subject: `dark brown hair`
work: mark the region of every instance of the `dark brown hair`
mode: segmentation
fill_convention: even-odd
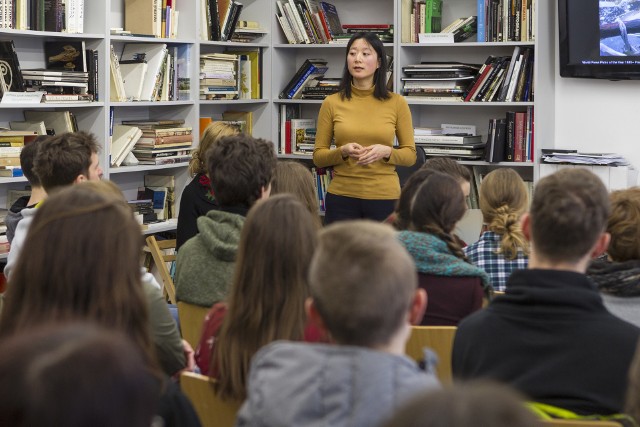
[[[374,74],[374,90],[373,95],[376,99],[383,100],[390,98],[390,93],[386,85],[388,64],[386,54],[384,50],[384,46],[376,34],[369,32],[361,32],[353,35],[349,40],[347,44],[343,74],[340,84],[340,93],[342,99],[351,99],[352,93],[352,77],[349,71],[347,59],[352,45],[357,40],[362,39],[368,43],[377,54],[379,65]]]
[[[338,344],[359,346],[371,348],[388,344],[406,321],[408,311],[417,287],[414,261],[397,239],[396,234],[391,226],[364,220],[344,221],[330,225],[321,231],[319,242],[310,267],[309,282],[314,303],[329,333]]]
[[[458,241],[453,235],[453,231],[457,222],[463,217],[467,209],[463,193],[458,182],[452,177],[439,172],[434,172],[427,177],[415,193],[411,209],[411,230],[432,234],[444,241],[452,253],[459,258],[467,260]]]
[[[402,188],[400,196],[397,202],[395,211],[396,215],[394,220],[393,225],[398,231],[408,230],[411,225],[411,208],[416,192],[427,178],[436,171],[432,169],[419,169],[410,176],[405,184]]]
[[[542,427],[542,422],[524,405],[524,398],[515,390],[503,384],[484,382],[469,382],[440,390],[428,392],[419,396],[399,410],[395,416],[383,427],[457,427],[480,426],[503,427]]]
[[[222,206],[238,206],[251,207],[255,201],[260,198],[262,189],[266,189],[270,185],[276,164],[276,158],[273,144],[263,139],[257,139],[244,134],[223,137],[206,152],[207,164],[207,170],[211,181],[211,185],[217,201]]]
[[[46,199],[38,209],[29,230],[5,295],[5,304],[0,315],[0,337],[23,333],[42,323],[61,321],[91,321],[107,328],[122,331],[140,348],[150,365],[157,367],[155,352],[150,337],[146,299],[142,289],[139,259],[143,244],[140,229],[121,194],[116,195],[117,187],[108,181],[95,181],[67,187]]]
[[[158,402],[158,380],[151,373],[137,349],[123,334],[83,323],[50,325],[45,321],[43,326],[14,336],[0,343],[0,425],[16,427],[51,426],[80,427],[91,426],[114,427],[128,426],[135,427],[150,427]]]
[[[263,346],[275,340],[302,340],[306,320],[304,304],[309,294],[307,278],[308,267],[316,245],[317,226],[312,216],[305,207],[291,195],[282,194],[260,201],[251,209],[243,226],[234,273],[228,300],[228,309],[217,338],[210,372],[218,371],[218,392],[221,397],[241,400],[246,398],[246,384],[251,357]]]
[[[89,177],[89,170],[92,154],[97,154],[99,150],[97,140],[93,134],[81,131],[65,133],[46,139],[39,144],[34,163],[34,172],[38,176],[45,191],[49,193],[56,188],[72,184],[80,174]]]
[[[429,169],[449,175],[456,179],[460,183],[465,182],[470,183],[471,179],[471,174],[468,168],[454,160],[446,157],[435,157],[426,160],[425,164],[421,167],[424,169]]]
[[[560,262],[575,262],[587,255],[601,234],[605,231],[610,209],[610,204],[607,191],[601,180],[594,173],[582,168],[562,169],[552,175],[542,178],[536,186],[530,211],[532,239],[536,254],[548,259]]]
[[[47,135],[40,135],[31,142],[26,144],[20,152],[20,165],[24,175],[31,185],[35,187],[41,187],[41,183],[39,178],[33,169],[36,155],[40,144],[51,137]]]
[[[635,187],[627,189],[616,191],[610,194],[611,208],[611,212],[608,219],[607,230],[611,235],[611,240],[607,252],[611,259],[617,262],[622,262],[630,260],[640,260],[640,188]]]

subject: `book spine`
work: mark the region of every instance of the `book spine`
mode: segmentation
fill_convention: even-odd
[[[296,95],[298,91],[307,80],[311,74],[318,74],[326,72],[327,67],[318,67],[312,64],[310,68],[306,71],[302,78],[298,80],[293,88],[288,92],[287,96],[289,99],[293,99],[295,95]]]
[[[523,157],[525,150],[524,142],[525,112],[515,112],[514,135],[514,153],[513,162],[523,162],[525,157]]]
[[[515,135],[515,112],[509,111],[506,114],[506,136],[505,153],[505,157],[506,161],[514,161]]]
[[[487,41],[486,38],[485,27],[486,23],[485,12],[485,0],[477,0],[477,42],[483,42]]]

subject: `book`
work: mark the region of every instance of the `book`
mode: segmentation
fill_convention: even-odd
[[[0,63],[6,64],[1,75],[0,88],[4,94],[5,91],[18,92],[25,92],[25,85],[23,79],[22,72],[13,40],[0,40]]]
[[[131,151],[138,140],[142,135],[142,131],[138,128],[133,126],[119,125],[115,125],[113,131],[111,146],[111,166],[120,166],[126,157]]]
[[[125,43],[122,52],[120,59],[121,61],[142,60],[146,60],[147,64],[147,69],[140,94],[140,101],[154,101],[154,91],[157,92],[156,87],[161,76],[161,70],[164,63],[167,52],[166,44],[162,43],[157,44],[143,43]]]
[[[415,135],[414,139],[416,143],[427,144],[437,144],[458,145],[476,143],[482,142],[482,136],[480,135],[467,136],[459,135]]]
[[[318,5],[321,12],[321,15],[325,21],[329,30],[331,37],[333,38],[344,33],[342,27],[336,6],[331,3],[320,1]]]
[[[44,121],[10,121],[9,124],[11,130],[20,131],[28,131],[35,132],[39,135],[46,135],[47,133],[46,127]]]
[[[124,29],[134,34],[153,36],[160,37],[161,15],[161,10],[162,2],[159,0],[124,0]]]
[[[144,186],[152,189],[161,188],[167,188],[166,208],[167,214],[167,219],[174,218],[176,217],[175,208],[175,177],[172,175],[161,175],[149,174],[144,177]]]
[[[87,65],[85,42],[83,41],[63,40],[65,41],[44,41],[44,51],[46,62],[46,69],[51,70],[73,71],[87,73],[88,70]]]
[[[285,99],[293,99],[295,94],[299,98],[301,95],[301,88],[303,87],[303,83],[307,83],[316,77],[323,76],[328,69],[326,60],[322,59],[306,59],[302,65],[280,94],[278,98]]]
[[[119,60],[115,52],[113,45],[110,45],[110,101],[126,101],[126,96],[123,79],[121,74]]]
[[[291,130],[292,152],[300,152],[300,144],[304,144],[306,135],[309,130],[313,130],[315,136],[316,123],[315,119],[291,119]]]
[[[127,100],[140,101],[141,94],[148,66],[146,60],[133,60],[129,61],[120,61],[120,70],[123,81],[125,93]]]
[[[75,128],[72,116],[68,110],[58,111],[28,110],[24,110],[24,116],[26,121],[40,121],[44,122],[47,129],[53,129],[55,136],[66,132],[74,132]]]
[[[227,110],[222,113],[222,117],[224,121],[236,121],[245,122],[245,129],[242,131],[248,135],[252,135],[253,131],[253,113],[250,111],[237,111]]]

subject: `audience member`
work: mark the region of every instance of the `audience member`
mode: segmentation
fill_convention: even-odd
[[[199,146],[192,153],[192,158],[189,163],[189,173],[193,179],[183,190],[181,197],[176,236],[176,249],[180,248],[186,241],[198,233],[197,224],[197,219],[218,206],[210,184],[210,179],[206,169],[206,151],[222,137],[240,133],[239,127],[226,122],[217,121],[208,125],[204,131]]]
[[[284,193],[293,194],[298,200],[304,204],[315,219],[318,225],[321,226],[319,215],[318,193],[316,189],[313,176],[310,170],[303,165],[295,161],[280,161],[277,162],[274,174],[271,193],[273,195]]]
[[[479,202],[484,222],[480,239],[476,242],[464,248],[465,254],[472,263],[486,271],[490,278],[494,290],[503,292],[509,277],[513,271],[526,268],[528,263],[528,243],[523,235],[520,223],[521,216],[528,208],[529,200],[527,188],[520,175],[510,168],[500,168],[492,171],[483,178],[480,189]]]
[[[314,330],[305,331],[306,319],[304,304],[309,294],[307,277],[308,269],[316,243],[317,227],[312,216],[301,203],[292,196],[282,194],[259,202],[250,210],[243,228],[228,303],[218,303],[213,306],[206,319],[196,358],[201,371],[218,379],[218,393],[221,397],[242,400],[246,399],[246,382],[251,359],[260,348],[274,340],[318,340]]]
[[[158,379],[147,368],[145,362],[135,347],[123,334],[87,324],[61,324],[36,329],[26,334],[19,334],[0,343],[0,425],[15,427],[35,427],[54,426],[77,427],[95,426],[110,427],[151,427],[158,402]]]
[[[525,213],[522,220],[523,232],[532,244],[528,269],[515,271],[509,279],[505,295],[495,300],[487,307],[460,322],[454,342],[452,362],[453,375],[459,379],[487,378],[511,384],[534,401],[581,414],[609,414],[622,412],[628,371],[637,343],[640,329],[616,317],[607,311],[596,288],[584,273],[591,258],[601,254],[607,247],[609,236],[605,231],[609,210],[608,193],[600,179],[588,170],[579,168],[561,170],[540,180],[535,191],[530,213]]]
[[[519,393],[507,386],[498,383],[482,382],[469,382],[440,390],[427,392],[419,396],[399,411],[385,427],[474,427],[478,426],[497,427],[541,427],[541,421],[524,405],[524,399]]]
[[[291,426],[296,425],[377,426],[389,419],[396,410],[419,392],[440,387],[431,370],[425,373],[403,352],[411,330],[411,322],[421,318],[426,302],[426,292],[418,288],[412,260],[396,239],[392,227],[365,221],[345,221],[330,226],[321,231],[318,246],[311,262],[309,277],[311,299],[306,303],[309,318],[326,329],[337,345],[277,342],[264,346],[252,360],[248,385],[248,397],[239,413],[236,426]]]
[[[411,191],[414,187],[413,180],[423,180],[415,189],[411,204],[409,230],[402,231],[397,235],[400,241],[413,257],[418,275],[420,288],[425,289],[429,297],[429,304],[424,316],[420,323],[424,325],[446,325],[455,326],[463,318],[482,307],[484,297],[489,297],[491,289],[488,276],[483,270],[469,263],[466,259],[458,241],[452,234],[456,223],[460,220],[466,211],[466,207],[463,194],[459,184],[454,178],[439,172],[424,170],[420,170],[410,177],[403,191]],[[399,218],[405,217],[402,213]],[[407,204],[403,202],[398,206]]]
[[[176,298],[180,301],[210,308],[215,303],[226,299],[233,272],[242,226],[249,208],[258,200],[269,196],[276,160],[273,144],[263,139],[256,139],[243,134],[222,138],[207,151],[206,156],[207,168],[214,194],[219,207],[198,218],[197,223],[199,233],[184,244],[177,255],[175,280],[176,288]]]
[[[102,170],[99,164],[98,151],[99,147],[95,135],[84,132],[76,132],[74,133],[64,133],[55,137],[47,138],[38,143],[37,152],[34,159],[33,171],[40,181],[45,193],[50,194],[66,186],[90,180],[100,180],[102,176]],[[18,223],[4,270],[4,274],[9,282],[12,269],[17,261],[25,238],[38,205],[31,208],[21,209],[22,220]]]
[[[633,419],[636,423],[636,425],[640,425],[640,343],[639,343],[630,367],[628,381],[629,383],[626,395],[625,413]]]
[[[596,284],[601,293],[606,308],[615,315],[635,325],[640,327],[640,188],[636,187],[613,192],[610,196],[612,207],[607,226],[607,231],[612,236],[607,252],[608,256],[592,260],[586,273]]]
[[[452,159],[447,157],[436,157],[427,159],[422,168],[440,172],[453,177],[459,184],[466,200],[470,196],[471,181],[472,177],[469,169],[463,165]]]
[[[46,134],[37,137],[31,142],[26,144],[20,152],[20,167],[31,188],[31,194],[18,198],[10,208],[6,215],[5,222],[7,228],[6,233],[9,244],[13,241],[17,225],[23,217],[22,210],[26,208],[32,209],[46,197],[46,193],[42,186],[38,177],[33,170],[33,165],[39,143],[49,138]]]
[[[144,292],[139,262],[143,241],[140,235],[140,229],[122,195],[113,193],[114,185],[107,181],[70,186],[51,194],[37,211],[24,243],[24,255],[18,258],[5,298],[5,302],[0,318],[0,336],[28,335],[31,330],[47,323],[75,321],[84,322],[90,321],[107,328],[125,333],[142,353],[148,366],[161,377],[155,349],[150,334],[148,307]],[[164,420],[166,426],[200,425],[190,404],[168,378],[157,389],[162,395],[158,413]]]

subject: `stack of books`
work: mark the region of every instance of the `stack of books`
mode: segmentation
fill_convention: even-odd
[[[24,131],[0,131],[0,167],[4,172],[0,173],[0,176],[21,176],[21,169],[19,173],[15,170],[20,168],[20,154],[25,144],[34,140],[37,136],[36,132]]]
[[[238,21],[236,25],[232,35],[229,41],[236,42],[244,42],[249,43],[254,42],[268,33],[266,29],[260,27],[260,24],[256,21]]]
[[[343,30],[349,37],[356,33],[368,32],[375,33],[378,37],[383,43],[393,43],[394,31],[393,24],[343,24],[342,26]]]
[[[240,94],[239,63],[239,55],[228,53],[213,53],[200,55],[200,74],[199,99],[204,100],[227,99],[238,99]]]
[[[477,73],[480,67],[475,64],[471,64],[452,62],[423,62],[419,64],[414,64],[403,67],[403,71],[406,76],[401,79],[403,82],[403,95],[410,97],[419,97],[431,101],[436,101],[461,102],[466,89]]]
[[[146,224],[158,222],[158,218],[156,213],[153,207],[153,199],[142,199],[140,200],[129,200],[128,203],[137,219],[140,224]]]
[[[316,83],[318,78],[323,78],[325,73],[328,71],[327,61],[323,59],[306,59],[302,65],[295,74],[279,95],[279,98],[284,99],[297,99],[302,98],[302,94],[304,89],[313,82]]]
[[[151,120],[147,121],[123,121],[122,125],[134,126],[140,128],[142,134],[133,148],[132,152],[138,160],[140,164],[147,165],[154,165],[171,164],[188,162],[191,158],[193,138],[192,133],[192,127],[184,126],[184,120]]]
[[[315,119],[291,119],[291,140],[293,145],[293,154],[308,155],[312,155],[315,143],[316,129],[316,123]]]
[[[461,125],[444,125],[440,128],[418,127],[414,128],[414,138],[416,145],[422,147],[427,157],[450,157],[459,159],[472,160],[481,159],[485,153],[485,144],[480,135],[473,135],[475,127],[471,126],[470,129],[456,129],[451,127],[466,127]],[[462,130],[463,132],[453,133],[457,130]],[[465,132],[467,130],[471,131],[472,133]]]
[[[333,78],[319,77],[312,80],[303,88],[301,98],[304,99],[323,99],[330,95],[338,92],[341,79],[339,78]]]

